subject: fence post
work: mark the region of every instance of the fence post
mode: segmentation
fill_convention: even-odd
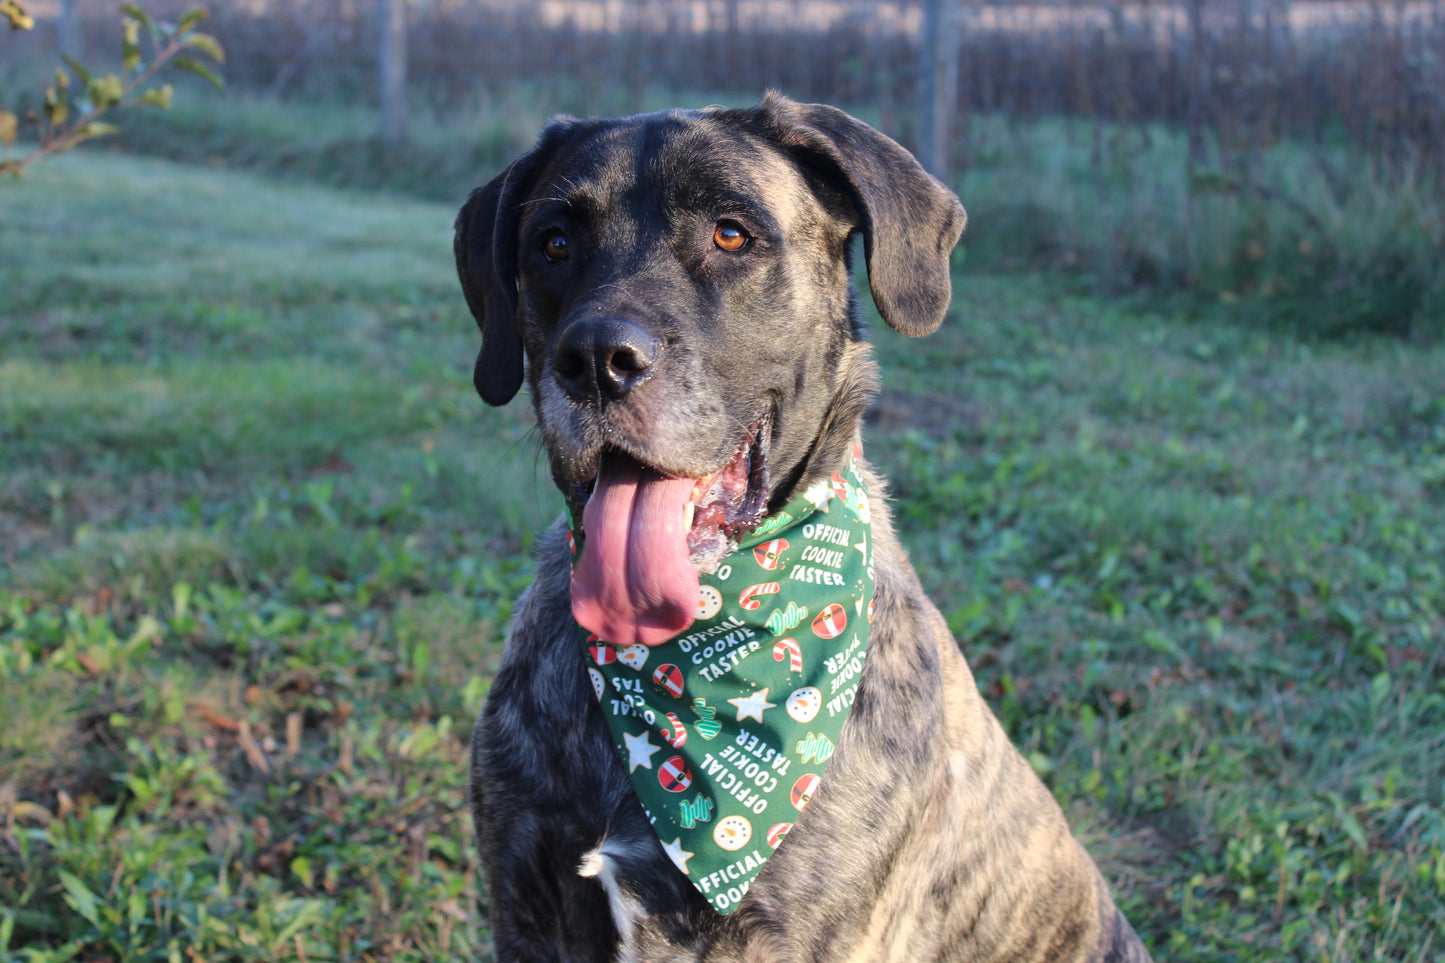
[[[394,145],[403,141],[406,133],[407,16],[407,0],[378,0],[378,76],[380,92],[380,131],[384,142]]]
[[[924,0],[919,78],[919,107],[916,143],[918,157],[924,168],[942,181],[948,178],[953,116],[956,108],[959,71],[958,0]]]
[[[1204,97],[1209,67],[1206,58],[1206,44],[1203,0],[1191,0],[1188,9],[1190,48],[1186,118],[1188,141],[1187,170],[1190,177],[1204,164]]]

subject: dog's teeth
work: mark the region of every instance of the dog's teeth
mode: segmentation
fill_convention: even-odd
[[[692,504],[700,504],[708,495],[717,473],[698,479],[695,485],[691,497]]]
[[[684,506],[684,531],[690,531],[692,526],[696,507],[694,503],[690,501]]]

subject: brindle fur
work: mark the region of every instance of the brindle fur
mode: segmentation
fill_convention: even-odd
[[[772,505],[845,464],[877,382],[849,279],[848,240],[863,234],[873,296],[887,323],[913,336],[940,324],[949,298],[948,256],[965,223],[963,207],[898,145],[840,111],[770,96],[754,109],[664,113],[614,120],[553,122],[535,148],[469,199],[457,222],[456,251],[462,287],[484,334],[475,383],[489,404],[507,403],[527,378],[555,481],[571,497],[609,444],[674,475],[700,476],[728,461],[746,425],[771,412]],[[1005,736],[894,534],[877,474],[863,465],[872,505],[876,608],[865,672],[821,789],[733,914],[720,916],[670,863],[649,826],[604,727],[570,613],[568,549],[560,522],[540,540],[537,578],[517,605],[501,666],[474,732],[470,788],[500,961],[1145,961],[1147,955],[1049,793]],[[658,353],[640,384],[620,398],[568,396],[553,368],[559,338],[598,317],[625,317],[657,339]],[[730,255],[710,243],[720,216],[742,222],[756,238],[746,251]],[[540,255],[544,236],[565,229],[572,254],[560,267]]]

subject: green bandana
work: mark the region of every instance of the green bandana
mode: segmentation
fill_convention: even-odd
[[[820,784],[852,704],[866,654],[873,599],[868,499],[854,462],[846,470],[812,486],[745,536],[712,575],[702,577],[696,621],[679,636],[656,646],[635,645],[621,650],[578,627],[592,666],[588,671],[619,755],[657,836],[676,865],[721,914],[733,911]],[[574,535],[574,564],[582,551],[581,538]]]

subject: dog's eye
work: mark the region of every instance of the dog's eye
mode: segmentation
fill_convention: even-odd
[[[567,237],[559,230],[555,230],[548,233],[544,239],[542,248],[544,254],[549,261],[556,262],[567,260],[569,256],[569,247]]]
[[[713,238],[715,245],[723,250],[731,252],[739,251],[747,246],[751,238],[737,223],[730,221],[719,221],[715,228]]]

